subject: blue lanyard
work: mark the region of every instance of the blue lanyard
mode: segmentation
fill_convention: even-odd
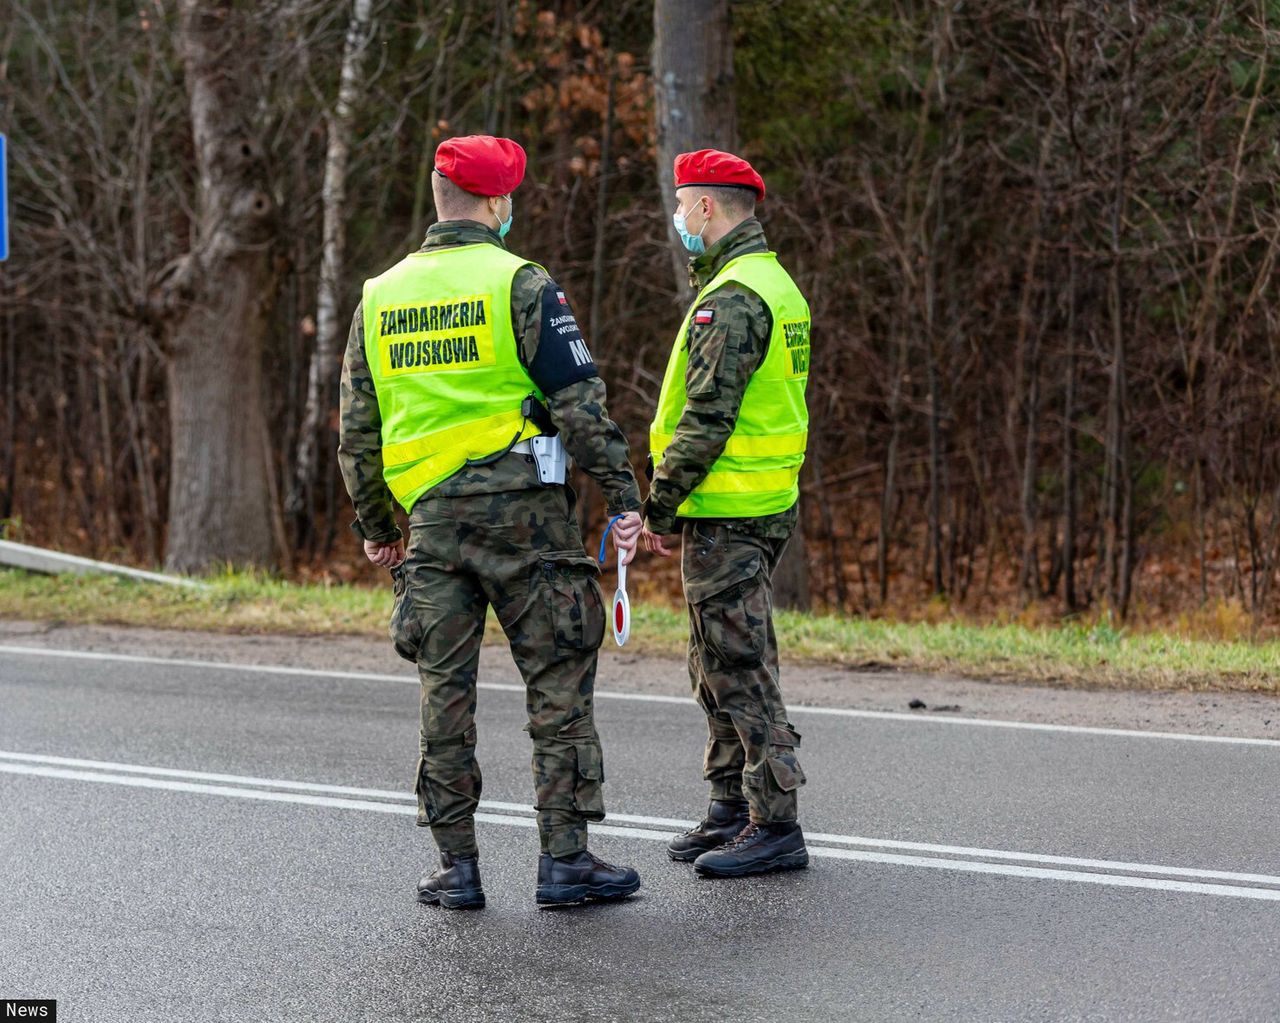
[[[605,563],[606,540],[614,525],[626,515],[620,514],[615,516],[610,520],[602,537],[598,557],[599,564]]]

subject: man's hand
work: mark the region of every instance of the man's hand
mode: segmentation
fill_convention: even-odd
[[[642,520],[639,513],[634,511],[626,513],[613,524],[611,530],[614,546],[617,552],[619,565],[628,565],[633,560],[642,527]]]
[[[681,542],[681,537],[679,533],[663,536],[644,528],[641,535],[641,540],[646,550],[662,557],[670,557],[679,549]]]
[[[375,565],[389,569],[397,568],[405,559],[406,553],[404,538],[402,538],[392,543],[380,543],[367,540],[363,542],[364,551],[369,560]]]

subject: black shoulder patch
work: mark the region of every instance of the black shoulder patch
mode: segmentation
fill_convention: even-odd
[[[538,348],[529,370],[530,375],[544,394],[551,394],[570,384],[598,375],[598,370],[588,349],[566,295],[554,281],[549,281],[543,289],[539,341]]]

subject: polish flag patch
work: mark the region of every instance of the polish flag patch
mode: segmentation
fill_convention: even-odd
[[[557,294],[558,303],[561,305],[567,305],[567,299],[564,291],[559,291],[558,289]]]
[[[714,319],[714,309],[708,308],[700,309],[695,312],[694,321],[695,325],[704,325],[711,324]]]

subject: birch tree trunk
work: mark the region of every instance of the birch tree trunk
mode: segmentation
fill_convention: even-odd
[[[336,406],[340,339],[339,303],[345,250],[346,180],[355,105],[362,91],[361,62],[372,32],[371,0],[355,0],[344,48],[337,101],[328,119],[328,141],[322,189],[322,262],[317,294],[316,341],[309,369],[305,407],[292,485],[286,504],[288,513],[296,519],[313,506],[319,467],[318,451],[321,437],[331,438],[332,431],[325,421],[325,413]]]
[[[270,312],[278,285],[273,259],[277,210],[268,186],[263,148],[249,127],[256,98],[251,87],[254,53],[232,23],[236,16],[232,0],[181,0],[177,44],[186,79],[197,174],[196,220],[193,247],[165,282],[165,307],[169,312],[168,370],[172,449],[166,565],[172,570],[196,572],[224,564],[270,565],[274,556],[262,363]]]

